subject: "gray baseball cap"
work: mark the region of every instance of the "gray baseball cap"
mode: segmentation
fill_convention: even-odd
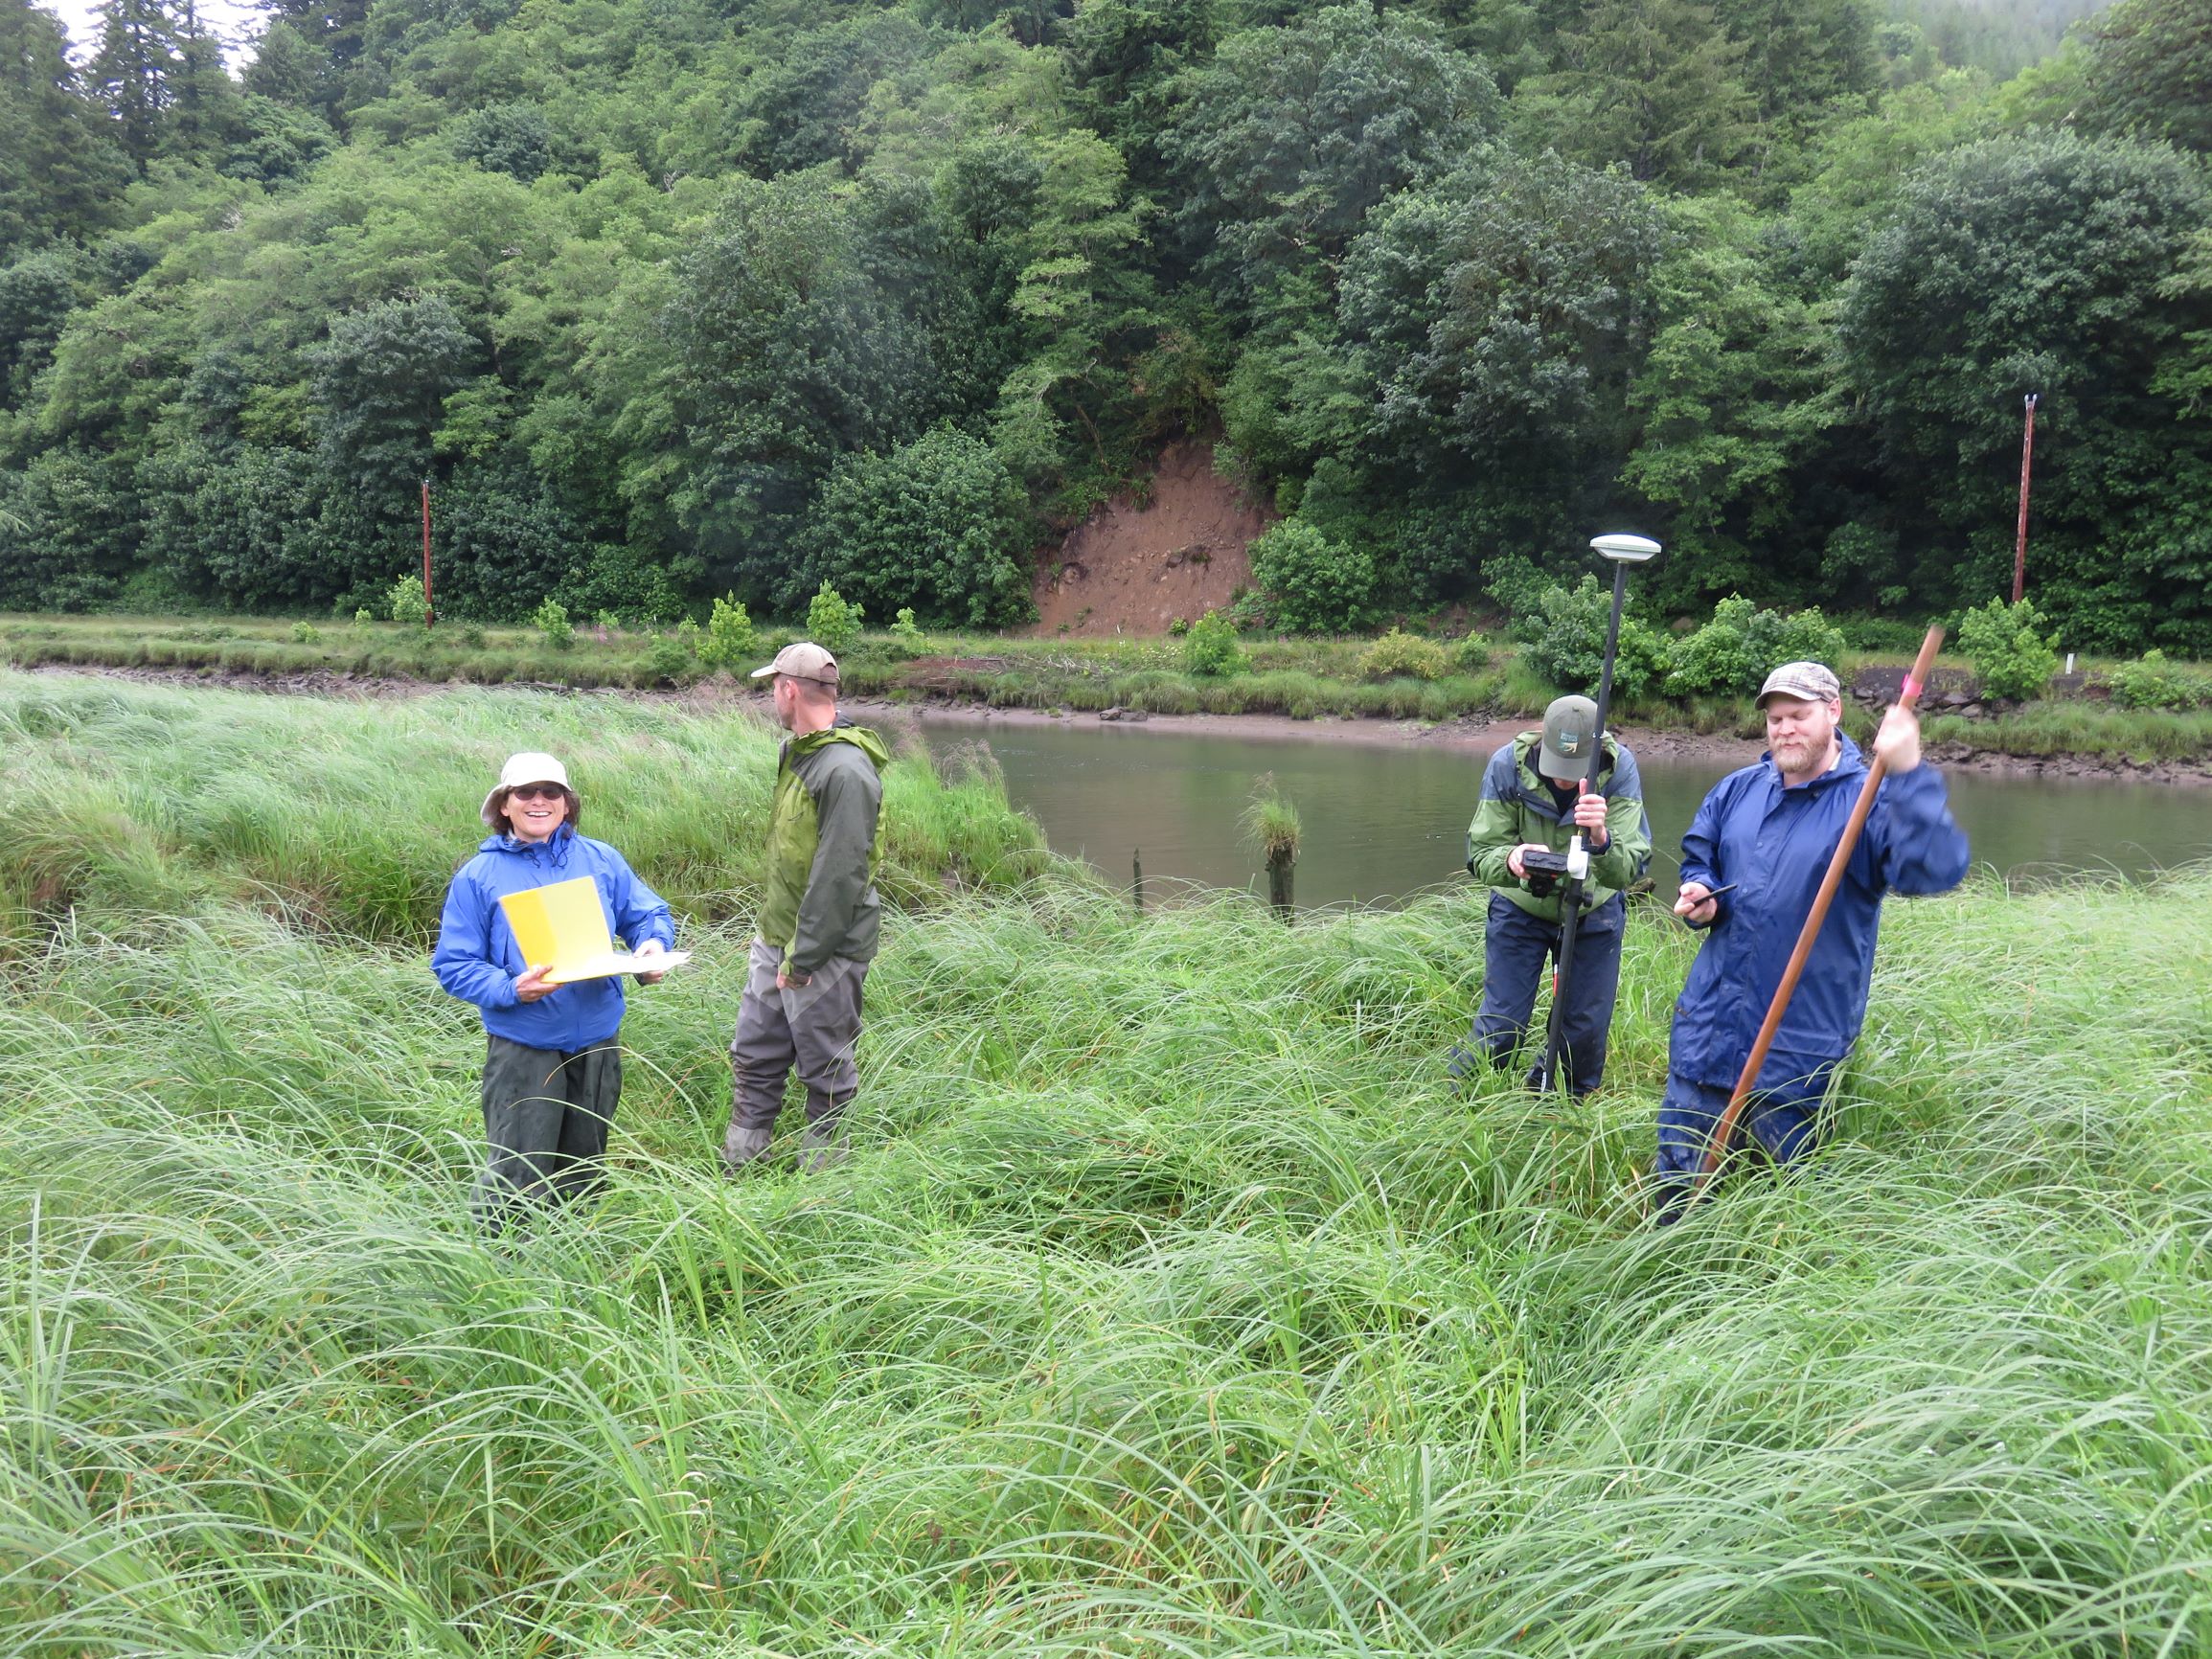
[[[839,671],[836,660],[827,649],[811,642],[801,641],[785,647],[770,664],[753,671],[750,677],[758,679],[780,675],[812,681],[833,687],[839,684]]]
[[[1598,735],[1596,731],[1597,705],[1587,696],[1566,695],[1553,700],[1544,714],[1538,767],[1542,776],[1566,781],[1587,776]]]
[[[1825,665],[1811,661],[1795,661],[1779,666],[1768,674],[1757,696],[1756,705],[1763,709],[1769,696],[1780,694],[1807,701],[1835,701],[1840,697],[1839,680]]]

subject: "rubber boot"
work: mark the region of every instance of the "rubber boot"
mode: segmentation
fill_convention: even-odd
[[[727,1132],[720,1153],[725,1170],[733,1174],[764,1158],[768,1150],[773,1131],[767,1128],[743,1128],[733,1125]]]
[[[1650,1223],[1655,1228],[1669,1227],[1678,1222],[1687,1212],[1695,1192],[1695,1185],[1689,1180],[1672,1179],[1656,1183]]]
[[[810,1124],[804,1133],[797,1156],[797,1167],[802,1173],[820,1173],[835,1168],[846,1160],[849,1150],[836,1134],[836,1127],[833,1122],[826,1125]]]

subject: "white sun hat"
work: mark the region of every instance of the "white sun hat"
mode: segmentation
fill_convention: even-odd
[[[511,756],[502,768],[498,783],[485,798],[480,814],[487,827],[495,830],[503,830],[509,828],[499,810],[509,790],[522,784],[536,783],[557,784],[573,796],[574,791],[562,763],[550,755],[540,752],[521,752]]]

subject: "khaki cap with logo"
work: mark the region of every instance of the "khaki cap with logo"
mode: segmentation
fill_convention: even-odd
[[[1756,706],[1763,708],[1769,696],[1780,694],[1810,702],[1836,701],[1840,695],[1839,682],[1836,674],[1824,665],[1811,661],[1795,661],[1779,666],[1768,674],[1757,696]]]
[[[750,677],[758,679],[781,675],[834,687],[840,682],[837,660],[825,648],[811,642],[801,641],[785,647],[770,664],[753,671]]]
[[[1554,700],[1545,710],[1539,749],[1539,769],[1544,777],[1567,781],[1587,777],[1596,738],[1596,705],[1589,697],[1568,694]]]

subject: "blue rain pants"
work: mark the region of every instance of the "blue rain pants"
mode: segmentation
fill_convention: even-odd
[[[1531,1015],[1546,965],[1562,939],[1560,925],[1533,917],[1494,890],[1490,899],[1486,926],[1484,989],[1470,1043],[1499,1068],[1510,1066],[1530,1034]],[[1609,1027],[1617,993],[1625,917],[1625,902],[1618,894],[1582,918],[1577,936],[1563,1036],[1566,1069],[1574,1095],[1585,1095],[1598,1088],[1605,1068]]]
[[[1658,1112],[1655,1179],[1663,1185],[1687,1186],[1701,1166],[1707,1147],[1733,1092],[1733,1086],[1702,1083],[1672,1072]],[[1739,1122],[1739,1138],[1746,1129],[1775,1164],[1784,1167],[1809,1155],[1818,1144],[1821,1111],[1835,1068],[1821,1067],[1813,1075],[1760,1090],[1751,1096]]]

